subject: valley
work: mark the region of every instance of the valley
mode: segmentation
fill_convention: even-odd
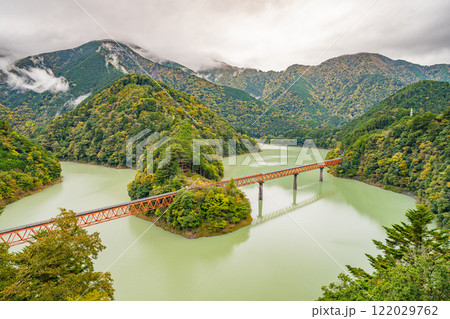
[[[136,46],[106,41],[93,41],[72,49],[40,54],[19,60],[0,71],[0,119],[1,139],[0,206],[5,206],[0,222],[2,230],[55,217],[59,207],[64,208],[60,222],[72,225],[72,234],[64,229],[50,229],[34,234],[37,243],[26,244],[30,249],[11,248],[12,253],[25,254],[34,249],[60,249],[59,242],[50,236],[70,236],[88,245],[101,240],[105,246],[91,246],[90,275],[93,279],[104,271],[107,281],[98,286],[84,282],[89,288],[75,295],[54,293],[62,300],[111,300],[113,278],[117,300],[313,300],[318,298],[341,300],[348,291],[351,300],[365,300],[352,287],[363,284],[375,293],[392,279],[390,271],[398,271],[397,263],[414,273],[420,265],[407,259],[406,247],[392,247],[393,256],[363,257],[385,248],[380,242],[390,224],[418,249],[411,252],[428,266],[430,255],[438,261],[432,266],[446,274],[448,237],[450,172],[449,141],[450,72],[447,64],[424,66],[369,53],[340,56],[314,66],[293,65],[282,71],[263,71],[220,64],[195,71],[175,62],[160,60],[156,62],[139,54]],[[88,227],[88,232],[78,227],[75,213],[177,191],[172,201],[163,207],[146,206],[138,215]],[[208,186],[224,179],[275,171],[342,157],[342,163],[324,170],[303,172],[295,175],[294,188],[290,177],[264,181],[238,189],[233,181],[226,186]],[[0,280],[0,299],[22,298],[20,289],[10,282]],[[130,245],[134,246],[129,256],[113,269],[108,267]],[[0,252],[10,264],[17,263],[5,241]],[[425,254],[415,237],[427,238]],[[438,297],[443,288],[433,286],[438,280],[428,278]],[[404,222],[423,223],[411,231]],[[374,277],[360,269],[374,266]],[[140,277],[149,267],[156,276]],[[62,182],[33,195],[22,197],[58,182]],[[434,218],[439,230],[427,230]],[[421,296],[427,295],[428,284],[419,289]],[[24,266],[20,264],[5,269],[12,272]],[[38,298],[35,291],[30,291],[27,300]],[[332,283],[338,277],[342,286]],[[70,268],[62,264],[62,273]],[[82,277],[85,267],[76,273]],[[417,199],[399,193],[414,195]]]

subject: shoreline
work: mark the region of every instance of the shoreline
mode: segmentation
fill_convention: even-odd
[[[88,165],[104,167],[109,168],[124,170],[122,169],[128,169],[136,171],[138,171],[134,168],[132,168],[124,166],[114,166],[106,164],[99,163],[85,162],[81,161],[65,160],[59,160],[60,163],[69,163],[80,164],[84,164]]]
[[[0,207],[2,207],[2,205],[4,205],[3,207],[5,208],[9,205],[23,198],[28,196],[33,195],[40,192],[44,190],[60,183],[62,183],[63,179],[62,175],[60,178],[59,178],[54,182],[47,184],[41,186],[36,189],[24,192],[21,193],[12,200],[2,204],[3,203],[0,203]]]
[[[405,195],[413,198],[417,201],[415,202],[418,203],[418,196],[416,195],[412,192],[396,186],[390,186],[389,184],[387,189],[384,185],[379,184],[363,180],[361,180],[359,176],[347,177],[340,176],[336,176],[333,174],[326,172],[334,177],[345,179],[358,181],[363,183],[369,185],[380,188],[380,189],[393,192],[399,194]],[[399,188],[399,191],[398,191],[394,188]],[[388,187],[394,187],[391,189]]]
[[[153,222],[157,226],[161,228],[166,231],[176,234],[180,235],[188,239],[193,239],[203,237],[210,237],[217,236],[233,232],[243,227],[250,225],[253,219],[250,215],[245,219],[236,224],[228,225],[224,228],[216,232],[211,233],[204,229],[199,229],[187,231],[179,230],[175,229],[169,225],[165,222],[159,219],[159,217],[152,215],[153,216],[148,216],[143,213],[133,215],[143,220]]]

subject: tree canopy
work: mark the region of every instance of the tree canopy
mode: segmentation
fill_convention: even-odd
[[[343,273],[338,276],[339,282],[322,287],[323,295],[319,300],[367,300],[416,301],[427,301],[450,300],[450,267],[449,234],[448,230],[439,230],[431,227],[434,216],[424,205],[418,205],[415,209],[411,209],[406,212],[408,223],[395,224],[390,227],[385,227],[387,237],[385,242],[374,240],[375,247],[383,253],[376,256],[366,255],[371,265],[375,271],[371,274],[360,268],[350,266],[346,266],[353,277]]]
[[[16,253],[10,253],[7,244],[0,244],[0,300],[19,301],[35,300],[39,301],[50,300],[54,301],[63,300],[113,300],[114,291],[110,273],[94,272],[94,261],[105,247],[101,244],[101,240],[98,233],[88,234],[87,231],[78,227],[74,212],[62,210],[55,220],[56,229],[49,231],[40,231],[36,236],[36,241],[31,243],[20,251]]]
[[[173,232],[178,233],[190,238],[215,235],[230,232],[252,223],[250,203],[243,192],[236,187],[233,181],[222,187],[218,187],[212,186],[194,190],[183,190],[176,196],[172,204],[167,208],[152,210],[147,212],[146,216],[153,220],[158,220],[157,224]]]
[[[0,121],[0,207],[16,200],[22,197],[26,194],[37,190],[44,186],[49,185],[58,181],[60,177],[61,171],[60,165],[56,158],[52,155],[26,138],[18,134],[12,130],[8,122]]]
[[[427,113],[406,118],[383,132],[375,132],[362,136],[346,150],[342,163],[338,166],[331,168],[330,172],[341,177],[353,177],[358,176],[360,180],[392,190],[401,192],[405,190],[417,195],[419,202],[429,206],[432,212],[436,214],[438,223],[443,227],[448,227],[450,219],[450,199],[449,195],[450,185],[450,120],[450,107],[444,112],[437,116],[432,113]],[[327,159],[341,156],[341,147],[327,153]]]

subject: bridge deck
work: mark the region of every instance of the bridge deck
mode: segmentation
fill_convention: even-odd
[[[76,214],[78,227],[85,227],[136,214],[150,210],[169,206],[179,191],[167,193],[105,207],[87,211]],[[246,176],[233,179],[237,187],[263,182],[274,179],[331,166],[336,165],[342,162],[342,158],[339,158],[326,161],[267,173],[263,173]],[[53,219],[43,221],[16,227],[0,231],[0,242],[8,243],[11,246],[22,244],[34,240],[35,235],[42,230],[51,230],[55,227]],[[225,185],[232,180],[224,180],[214,184],[217,186]]]

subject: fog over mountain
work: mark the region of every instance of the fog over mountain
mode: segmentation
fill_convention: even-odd
[[[447,21],[450,10],[450,2],[443,0],[428,1],[412,0],[402,0],[393,2],[380,0],[309,1],[291,0],[233,0],[219,1],[197,0],[190,1],[174,0],[119,0],[112,2],[104,0],[85,0],[71,1],[39,0],[4,1],[0,6],[0,56],[11,56],[15,59],[39,53],[71,48],[96,39],[114,38],[118,41],[137,44],[154,56],[175,61],[195,70],[201,67],[214,65],[214,61],[223,61],[232,65],[268,70],[281,70],[293,64],[316,65],[331,57],[362,52],[375,52],[397,59],[402,59],[424,65],[450,62],[450,34]]]

